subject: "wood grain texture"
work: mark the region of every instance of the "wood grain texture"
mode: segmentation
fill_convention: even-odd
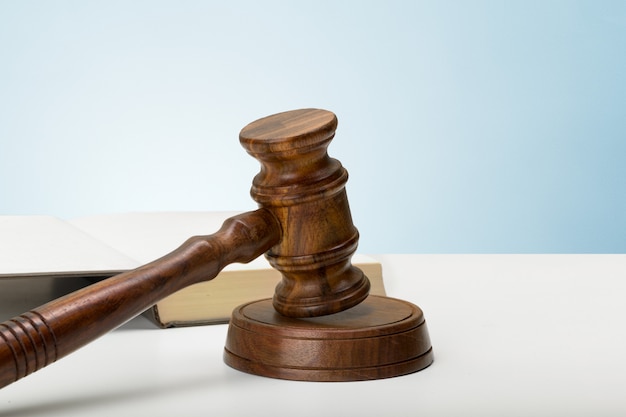
[[[281,113],[258,120],[243,128],[240,134],[240,141],[248,153],[260,161],[262,171],[254,178],[251,195],[262,206],[272,211],[282,225],[285,238],[271,249],[266,255],[272,266],[281,272],[283,277],[276,290],[273,300],[274,306],[281,314],[292,317],[310,317],[336,313],[354,306],[363,301],[368,295],[370,286],[368,279],[360,270],[352,266],[350,259],[357,248],[359,235],[353,223],[345,189],[348,174],[339,161],[328,156],[327,147],[334,136],[338,118],[331,112],[317,109],[303,109]]]
[[[241,129],[240,140],[245,149],[261,162],[261,172],[254,178],[251,195],[260,205],[274,213],[283,228],[284,238],[271,248],[266,255],[273,267],[281,272],[282,278],[272,299],[245,304],[234,311],[229,327],[223,360],[231,367],[249,373],[276,378],[311,381],[347,381],[393,377],[417,371],[431,365],[433,357],[427,328],[421,311],[418,307],[404,301],[368,295],[369,282],[366,276],[351,264],[351,258],[357,247],[359,235],[352,221],[345,186],[349,175],[340,162],[328,156],[327,148],[336,133],[337,119],[333,113],[316,109],[304,109],[277,114],[258,120]]]
[[[224,360],[231,367],[249,373],[275,378],[310,381],[348,381],[378,379],[403,375],[421,370],[432,363],[433,356],[428,332],[422,311],[416,306],[406,301],[371,295],[362,303],[350,309],[333,315],[311,318],[291,318],[280,315],[272,307],[270,300],[262,300],[242,305],[233,312],[224,353]]]
[[[338,120],[332,112],[315,109],[303,109],[273,115],[251,123],[240,132],[240,141],[246,151],[261,162],[261,170],[253,181],[251,195],[259,204],[260,210],[229,218],[215,235],[193,237],[175,251],[151,263],[77,291],[6,322],[0,324],[0,387],[17,380],[64,356],[117,327],[162,299],[187,286],[214,278],[223,267],[232,262],[247,262],[265,253],[271,265],[283,275],[273,298],[235,310],[228,336],[225,359],[233,367],[249,372],[282,378],[328,381],[383,378],[412,372],[431,364],[432,354],[423,315],[417,307],[399,300],[369,296],[370,282],[363,272],[352,265],[351,258],[357,248],[359,233],[353,224],[345,188],[348,174],[339,161],[328,156],[326,148],[335,135]]]
[[[192,237],[176,250],[160,259],[139,268],[102,281],[53,301],[24,314],[0,324],[0,387],[7,385],[63,357],[124,323],[139,314],[159,300],[189,285],[214,278],[223,267],[232,262],[248,262],[263,253],[280,240],[280,227],[273,215],[267,210],[259,210],[233,217],[225,221],[221,229],[213,235]]]

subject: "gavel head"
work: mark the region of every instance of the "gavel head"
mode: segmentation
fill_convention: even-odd
[[[348,174],[339,161],[328,156],[327,147],[334,136],[338,120],[332,112],[315,109],[304,109],[281,113],[257,120],[244,127],[240,133],[240,141],[246,151],[262,163],[260,173],[254,178],[251,194],[260,206],[273,212],[282,227],[282,240],[266,253],[269,263],[282,274],[282,281],[277,285],[273,301],[274,308],[281,314],[291,317],[312,317],[336,313],[357,305],[368,296],[370,284],[366,276],[351,264],[351,258],[357,247],[359,234],[352,221],[345,189]]]

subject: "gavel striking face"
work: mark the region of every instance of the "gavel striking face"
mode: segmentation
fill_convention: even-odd
[[[248,262],[264,253],[272,266],[283,274],[271,303],[264,300],[237,309],[232,318],[224,359],[230,366],[247,372],[279,378],[330,381],[382,378],[414,372],[432,363],[430,342],[421,310],[409,303],[383,297],[368,296],[369,282],[366,276],[350,263],[357,246],[359,233],[353,225],[345,190],[347,172],[338,161],[327,156],[327,147],[337,129],[337,119],[332,112],[314,109],[304,109],[277,114],[255,121],[241,130],[240,140],[245,149],[262,164],[260,172],[254,179],[251,194],[261,208],[226,220],[220,230],[213,235],[192,237],[171,253],[151,263],[89,286],[0,324],[0,387],[7,385],[57,360],[121,325],[162,299],[187,286],[214,278],[225,265],[236,262]],[[295,340],[294,350],[313,351],[313,357],[305,359],[297,352],[281,352],[280,344]],[[352,359],[344,354],[347,345],[363,357]],[[260,344],[251,339],[252,333],[272,341]],[[400,349],[389,349],[399,344],[405,345]],[[332,323],[344,322],[336,329]]]

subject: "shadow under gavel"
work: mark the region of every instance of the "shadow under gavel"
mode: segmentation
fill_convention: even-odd
[[[335,135],[338,120],[332,112],[315,109],[303,109],[273,115],[251,123],[240,132],[240,140],[246,151],[261,162],[261,172],[254,178],[251,194],[261,208],[231,218],[213,235],[192,237],[171,253],[148,264],[81,289],[0,324],[0,388],[56,361],[132,319],[160,300],[189,285],[213,279],[228,264],[238,262],[246,263],[263,254],[283,276],[272,299],[254,301],[236,308],[230,322],[223,358],[230,367],[246,372],[276,378],[316,381],[346,381],[392,377],[415,372],[431,364],[433,355],[423,314],[418,307],[408,302],[387,297],[369,296],[369,281],[362,271],[350,264],[360,236],[352,221],[345,189],[348,175],[340,162],[328,156],[326,148]]]

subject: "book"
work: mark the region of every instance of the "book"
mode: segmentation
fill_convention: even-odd
[[[135,268],[152,261],[174,250],[191,236],[214,234],[227,218],[240,213],[233,211],[214,212],[141,212],[88,216],[65,221],[51,216],[0,216],[0,278],[73,277],[86,277],[92,279],[102,279]],[[161,328],[227,323],[235,307],[249,301],[271,297],[280,279],[280,273],[272,268],[264,257],[260,257],[247,264],[232,264],[225,267],[213,280],[192,285],[160,301],[143,314]],[[352,258],[353,264],[363,270],[370,280],[372,294],[385,295],[381,264],[368,256],[357,254]]]

